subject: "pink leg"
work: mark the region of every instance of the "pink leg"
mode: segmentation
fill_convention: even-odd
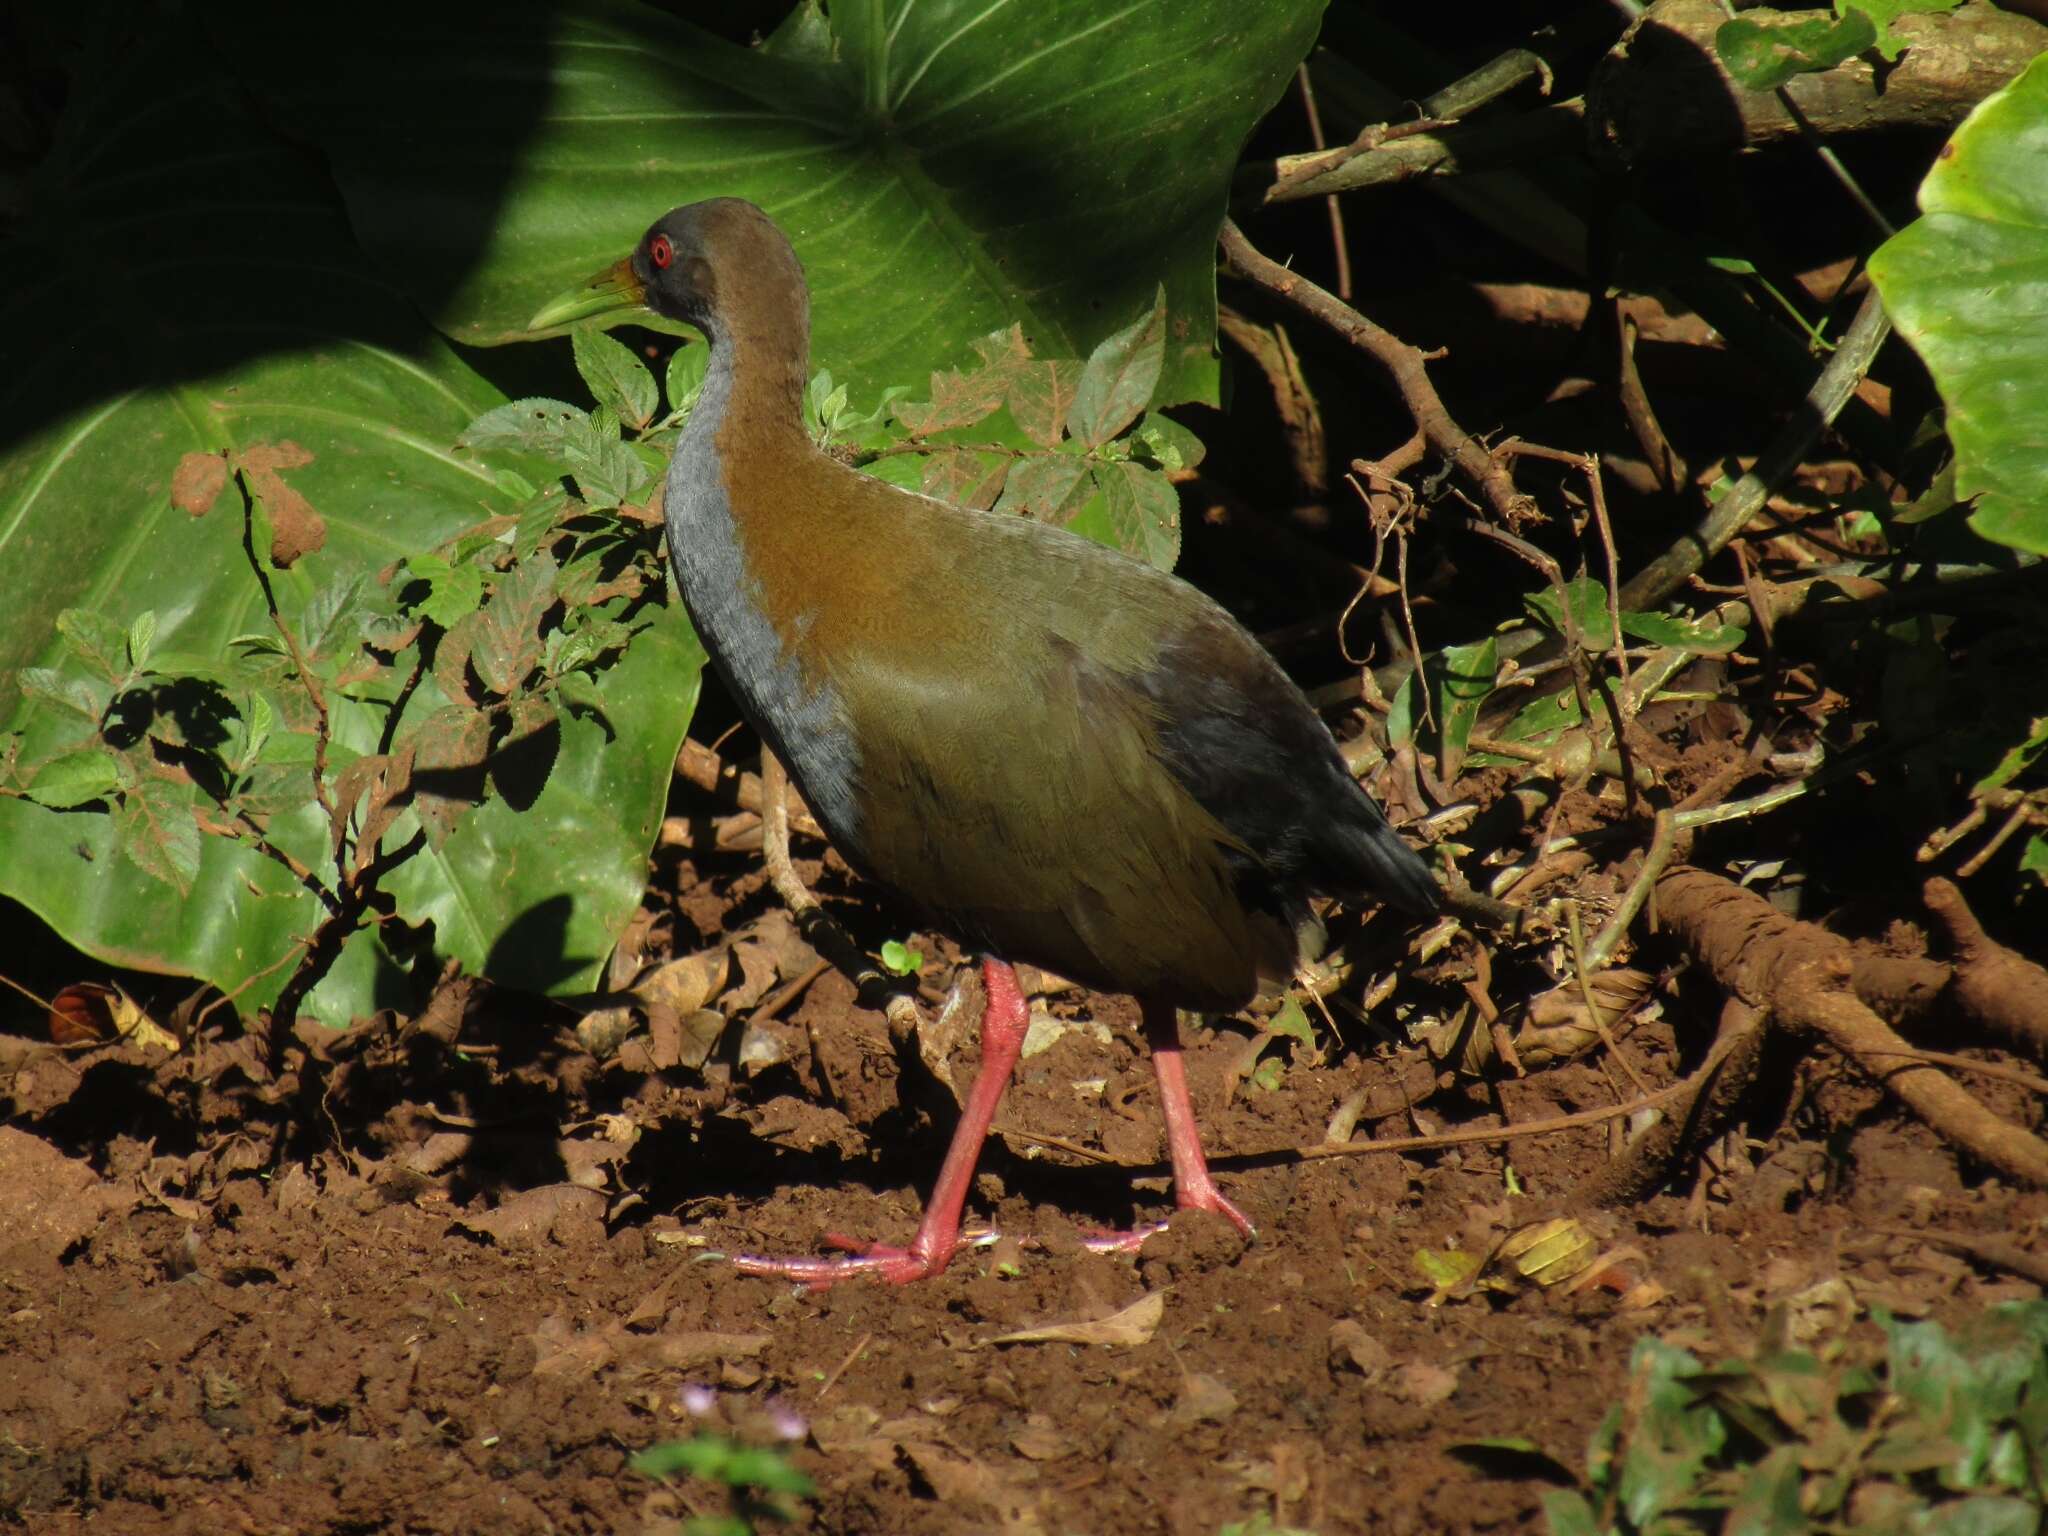
[[[1257,1238],[1253,1224],[1219,1190],[1208,1167],[1188,1089],[1176,1015],[1172,1007],[1146,1001],[1142,1003],[1144,1025],[1152,1056],[1174,1173],[1176,1208],[1206,1210],[1227,1218],[1248,1240]],[[1089,1241],[1088,1246],[1096,1251],[1133,1252],[1148,1237],[1164,1229],[1164,1222],[1127,1233],[1113,1233]]]
[[[766,1258],[740,1255],[733,1263],[744,1273],[792,1278],[812,1287],[823,1287],[858,1274],[875,1273],[896,1284],[935,1276],[943,1271],[962,1245],[959,1235],[964,1204],[984,1141],[1021,1051],[1028,1024],[1028,1009],[1009,964],[985,957],[983,965],[986,1006],[980,1033],[982,1060],[919,1228],[907,1249],[875,1244],[838,1258]]]

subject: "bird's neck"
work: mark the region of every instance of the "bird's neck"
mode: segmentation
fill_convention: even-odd
[[[857,749],[840,698],[801,651],[822,576],[832,568],[819,546],[833,516],[828,496],[819,494],[820,467],[834,468],[805,432],[801,406],[808,360],[807,312],[800,278],[778,310],[725,312],[707,317],[703,327],[713,349],[706,380],[674,455],[663,492],[672,571],[695,628],[743,713],[793,772],[808,801],[845,849],[858,848],[859,820],[851,792]]]

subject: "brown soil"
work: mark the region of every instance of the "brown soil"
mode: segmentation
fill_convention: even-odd
[[[990,1148],[973,1209],[1016,1238],[907,1290],[858,1281],[819,1294],[733,1274],[724,1253],[815,1251],[822,1233],[905,1238],[950,1126],[950,1096],[919,1055],[828,970],[745,1049],[698,1072],[585,1054],[563,1021],[481,993],[322,1043],[322,1070],[271,1083],[247,1039],[204,1035],[177,1054],[125,1045],[70,1052],[11,1041],[0,1074],[15,1126],[1,1131],[0,1519],[37,1532],[596,1532],[658,1530],[728,1507],[723,1489],[687,1480],[664,1488],[627,1467],[634,1451],[705,1427],[790,1451],[820,1487],[790,1528],[818,1532],[1216,1532],[1257,1517],[1318,1533],[1519,1530],[1539,1525],[1540,1479],[1490,1475],[1453,1452],[1476,1437],[1526,1434],[1574,1467],[1646,1330],[1710,1353],[1752,1348],[1770,1307],[1803,1315],[1829,1296],[1939,1317],[2036,1290],[1908,1234],[1925,1227],[2039,1248],[2048,1202],[1969,1173],[1926,1131],[1821,1055],[1774,1064],[1790,1093],[1782,1123],[1710,1148],[1699,1184],[1612,1212],[1562,1209],[1562,1195],[1614,1155],[1608,1124],[1512,1143],[1514,1194],[1499,1147],[1302,1161],[1264,1154],[1317,1143],[1346,1096],[1367,1090],[1361,1137],[1493,1122],[1490,1089],[1439,1079],[1413,1046],[1352,1045],[1286,1065],[1277,1087],[1240,1080],[1250,1027],[1233,1023],[1191,1038],[1190,1070],[1223,1183],[1262,1230],[1252,1247],[1213,1217],[1183,1217],[1133,1259],[1090,1254],[1079,1235],[1161,1215],[1166,1199],[1152,1082],[1127,1004],[1068,993],[1051,1000],[1067,1031],[1026,1063],[1001,1123],[1107,1155],[1109,1167],[1022,1138]],[[1602,1248],[1630,1248],[1584,1290],[1505,1285],[1436,1298],[1416,1250],[1489,1250],[1502,1231],[1557,1213],[1581,1217]],[[1516,1121],[1612,1105],[1631,1090],[1594,1059],[1503,1079],[1498,1096]],[[686,865],[670,924],[708,936],[760,909],[757,877],[697,880]],[[1014,1330],[1099,1321],[1150,1296],[1161,1310],[1131,1342],[999,1342]],[[1658,1086],[1688,1069],[1665,1022],[1629,1035],[1630,1060]],[[940,1060],[963,1085],[974,1059],[968,1030]]]

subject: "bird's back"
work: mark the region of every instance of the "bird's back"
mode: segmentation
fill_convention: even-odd
[[[854,474],[820,456],[803,469],[805,507],[750,538],[764,607],[780,615],[796,687],[768,688],[749,711],[773,743],[790,738],[829,696],[845,725],[846,760],[804,769],[801,747],[784,754],[838,847],[864,872],[895,888],[962,940],[1095,986],[1205,1009],[1233,1008],[1292,973],[1307,894],[1379,895],[1416,910],[1434,909],[1435,881],[1346,771],[1326,728],[1266,652],[1213,602],[1178,580],[1078,537],[1025,519],[956,509]]]

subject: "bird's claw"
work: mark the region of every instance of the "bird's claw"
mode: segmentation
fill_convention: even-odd
[[[819,1290],[854,1277],[871,1275],[896,1285],[937,1277],[963,1249],[989,1246],[998,1240],[998,1233],[979,1231],[927,1246],[917,1242],[908,1247],[864,1242],[838,1234],[827,1234],[826,1244],[846,1251],[836,1257],[734,1255],[732,1266],[742,1274],[793,1280],[808,1289]]]

